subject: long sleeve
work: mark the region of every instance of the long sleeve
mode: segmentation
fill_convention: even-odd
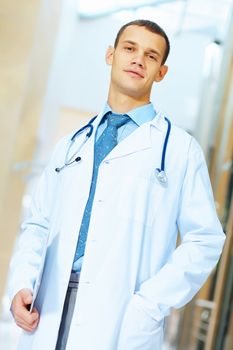
[[[155,319],[159,319],[168,314],[171,307],[179,308],[186,304],[199,290],[218,261],[220,256],[225,238],[221,225],[217,217],[208,172],[202,151],[194,139],[191,143],[188,162],[180,200],[179,216],[177,218],[177,222],[181,238],[181,244],[176,249],[169,260],[155,276],[142,284],[140,289],[137,293],[138,298]],[[152,310],[158,310],[158,314]]]
[[[22,225],[20,235],[18,239],[16,250],[11,260],[9,274],[8,293],[10,301],[20,289],[26,288],[33,290],[40,271],[43,267],[49,235],[50,223],[50,219],[56,192],[56,183],[57,177],[54,168],[54,163],[53,159],[56,152],[54,152],[48,165],[40,177],[32,197],[29,215]]]
[[[218,261],[222,250],[225,238],[221,225],[217,217],[208,172],[202,151],[196,141],[192,139],[190,147],[184,181],[182,185],[177,222],[181,238],[181,244],[176,248],[171,256],[165,264],[154,276],[143,282],[130,301],[125,314],[121,331],[120,342],[119,349],[123,349],[127,337],[135,338],[137,331],[137,324],[141,322],[143,318],[148,324],[149,320],[159,327],[163,318],[169,314],[171,308],[178,308],[188,303],[201,287]]]

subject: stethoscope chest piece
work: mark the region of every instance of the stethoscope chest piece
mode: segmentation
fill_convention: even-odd
[[[166,186],[168,181],[167,176],[165,172],[165,171],[162,170],[158,168],[156,169],[155,170],[155,175],[157,179],[161,185]]]

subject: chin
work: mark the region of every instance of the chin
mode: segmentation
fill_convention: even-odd
[[[130,82],[132,83],[121,85],[121,87],[120,88],[122,92],[126,92],[128,94],[142,94],[143,91],[144,93],[144,90],[142,86],[139,86],[139,84],[132,82],[134,83]]]
[[[135,86],[138,84],[129,84],[129,85],[122,87],[121,88],[121,93],[130,97],[139,99],[139,100],[143,99],[143,100],[149,96],[148,91],[145,91],[145,89],[141,87]]]

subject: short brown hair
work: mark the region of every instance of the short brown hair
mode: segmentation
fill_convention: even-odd
[[[148,30],[163,37],[164,38],[166,43],[166,47],[164,55],[162,62],[163,65],[166,61],[170,51],[170,43],[166,33],[165,32],[157,23],[148,20],[144,20],[140,19],[142,20],[135,20],[127,23],[121,27],[117,34],[114,44],[114,48],[116,48],[118,44],[120,37],[124,31],[128,26],[134,25],[144,27]]]

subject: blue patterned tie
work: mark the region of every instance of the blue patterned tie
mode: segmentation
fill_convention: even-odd
[[[98,171],[99,166],[102,161],[107,155],[117,144],[117,134],[118,128],[127,123],[131,118],[127,115],[114,114],[110,112],[107,116],[107,126],[104,131],[95,144],[94,155],[94,163],[92,179],[90,191],[89,196],[84,212],[80,229],[78,244],[77,244],[74,262],[84,255],[85,248],[88,231],[90,220],[93,201],[95,193]]]

